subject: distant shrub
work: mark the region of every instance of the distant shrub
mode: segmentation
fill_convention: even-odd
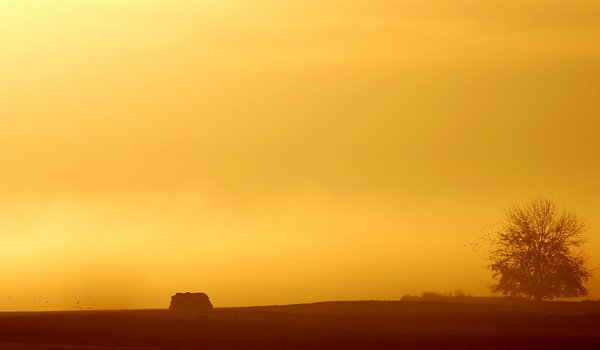
[[[467,297],[467,296],[464,291],[460,290],[455,290],[454,293],[454,297],[460,298]]]

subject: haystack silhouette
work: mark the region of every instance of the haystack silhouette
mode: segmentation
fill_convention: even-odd
[[[178,293],[171,297],[171,302],[168,310],[179,311],[204,312],[212,310],[213,306],[208,297],[206,293],[191,293],[188,292],[184,293]]]

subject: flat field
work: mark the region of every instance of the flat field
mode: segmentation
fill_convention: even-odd
[[[600,349],[600,302],[497,303],[400,301],[359,301],[355,302],[330,302],[296,305],[238,308],[217,308],[206,314],[188,314],[174,313],[167,310],[139,310],[15,313],[0,313],[0,349],[272,349]]]

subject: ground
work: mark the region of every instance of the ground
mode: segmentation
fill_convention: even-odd
[[[209,349],[600,349],[600,303],[592,302],[554,303],[497,303],[398,301],[364,301],[360,302],[337,302],[267,307],[237,308],[217,308],[206,314],[184,314],[161,310],[87,311],[71,312],[0,313],[0,349],[192,349],[196,348]]]

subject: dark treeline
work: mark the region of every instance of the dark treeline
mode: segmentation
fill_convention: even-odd
[[[400,299],[403,301],[429,301],[452,302],[482,303],[494,303],[511,304],[528,303],[532,300],[524,297],[512,297],[472,296],[467,294],[460,290],[458,290],[452,293],[424,292],[419,296],[405,295]],[[582,303],[600,304],[600,301],[582,300]]]

